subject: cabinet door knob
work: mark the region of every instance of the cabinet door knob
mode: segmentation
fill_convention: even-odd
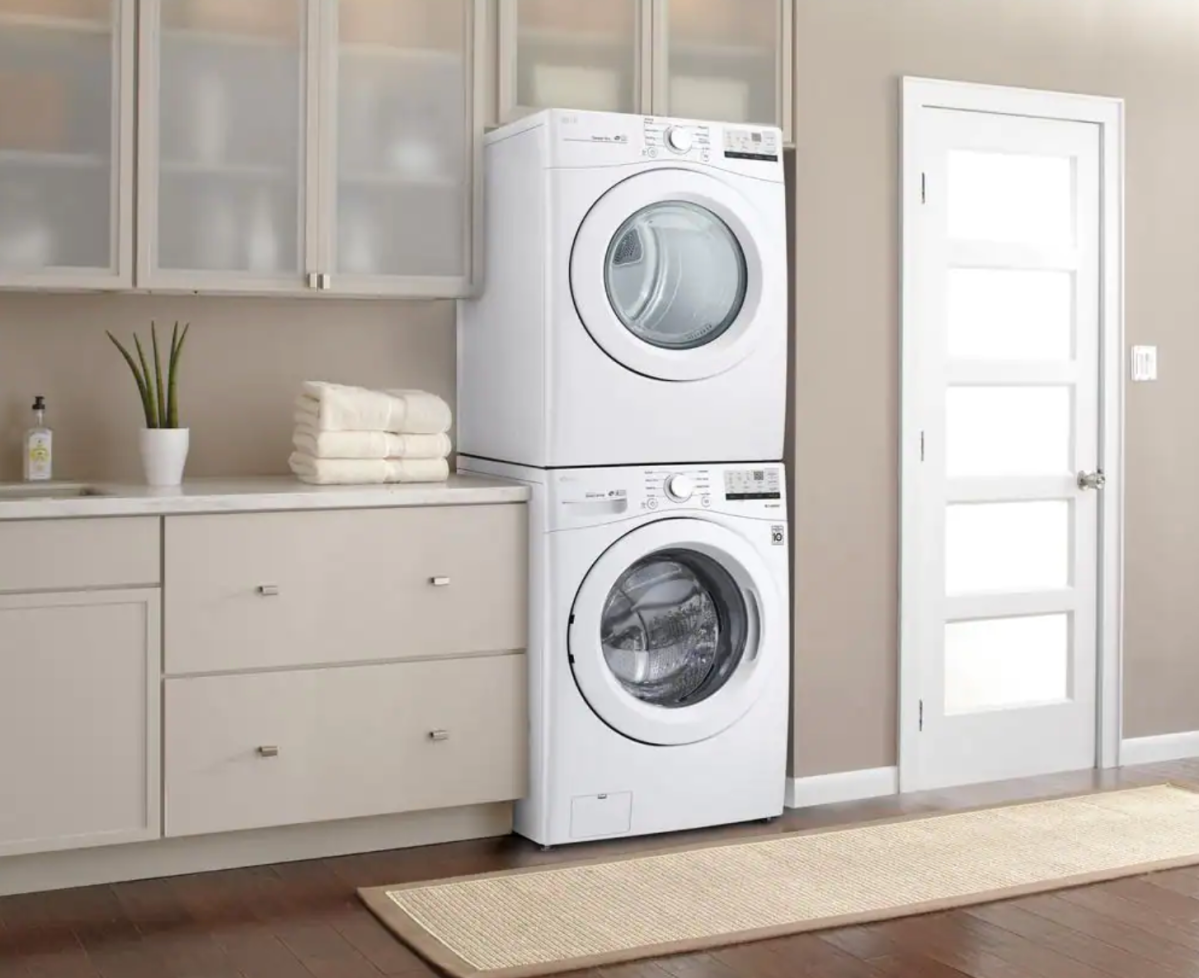
[[[263,584],[257,586],[256,593],[261,596],[278,596],[280,592],[279,586],[275,584]]]
[[[442,729],[436,729],[429,732],[429,739],[433,741],[444,741],[449,739],[449,731]]]
[[[435,576],[430,578],[430,584],[435,587],[446,587],[450,585],[451,581],[450,577],[446,576]]]
[[[271,758],[279,756],[279,747],[275,745],[262,745],[257,747],[256,751],[259,756],[263,758]]]

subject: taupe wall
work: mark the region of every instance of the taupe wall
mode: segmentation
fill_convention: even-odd
[[[1160,382],[1129,387],[1127,401],[1125,737],[1199,729],[1199,489],[1199,207],[1199,6],[1191,0],[798,0],[796,81],[798,98],[794,496],[797,635],[794,773],[809,775],[893,765],[896,761],[897,606],[898,246],[897,160],[899,78],[914,75],[1124,97],[1127,104],[1127,341],[1160,345]]]
[[[189,476],[286,473],[290,445],[291,405],[301,379],[320,379],[377,386],[422,387],[452,399],[454,391],[454,315],[452,302],[337,301],[149,296],[0,294],[0,481],[20,478],[20,442],[34,394],[46,394],[55,435],[55,474],[70,478],[140,479],[135,431],[142,422],[132,376],[103,333],[107,328],[126,340],[134,328],[147,338],[150,319],[169,325],[177,319],[193,322],[182,370],[180,401],[182,420],[193,428]]]

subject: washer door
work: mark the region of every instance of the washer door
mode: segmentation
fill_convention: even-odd
[[[664,519],[633,531],[613,544],[592,566],[575,597],[568,637],[569,654],[577,686],[594,712],[617,732],[640,742],[663,745],[694,743],[714,736],[736,723],[756,702],[767,679],[774,639],[785,626],[782,603],[764,562],[746,540],[718,524],[694,519]]]
[[[605,352],[628,369],[664,381],[693,381],[721,374],[743,360],[752,350],[764,287],[786,289],[785,278],[774,282],[776,262],[759,251],[763,239],[751,205],[720,179],[694,171],[665,169],[632,176],[607,192],[586,215],[578,231],[571,256],[571,284],[577,311],[588,333]]]

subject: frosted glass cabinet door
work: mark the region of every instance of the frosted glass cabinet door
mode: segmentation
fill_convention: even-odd
[[[469,273],[469,248],[474,179],[473,152],[480,125],[476,125],[474,89],[475,0],[342,0],[324,5],[322,35],[336,40],[333,77],[321,85],[322,272],[328,272],[332,292],[356,294],[454,294],[464,291]]]
[[[499,111],[503,123],[537,109],[553,107],[633,113],[647,111],[649,104],[648,23],[650,0],[500,0],[499,15],[500,60]]]
[[[775,125],[784,129],[784,138],[789,140],[791,4],[794,0],[654,0],[658,5],[655,23],[655,69],[654,114],[727,122]]]
[[[132,157],[135,0],[0,0],[0,286],[117,288],[132,285]]]
[[[143,0],[141,34],[141,169],[139,278],[142,286],[265,291],[302,289],[308,259],[306,162],[308,154],[309,3],[296,0]]]

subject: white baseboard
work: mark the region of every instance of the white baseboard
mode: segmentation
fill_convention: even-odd
[[[895,766],[844,772],[826,775],[787,779],[785,806],[789,808],[800,808],[866,799],[896,794],[898,790],[898,770]]]
[[[0,858],[0,896],[5,895],[293,861],[507,835],[512,827],[512,804],[496,804],[238,832]]]
[[[1121,740],[1119,760],[1121,766],[1160,763],[1190,758],[1199,757],[1199,731],[1189,731],[1177,733]]]

